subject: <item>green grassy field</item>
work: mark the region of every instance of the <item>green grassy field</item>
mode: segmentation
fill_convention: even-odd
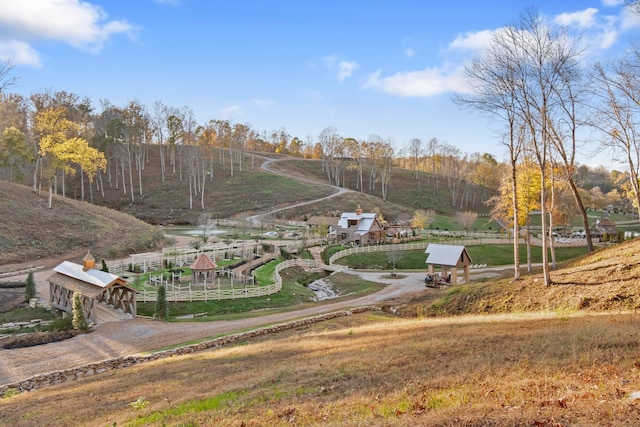
[[[501,266],[513,264],[513,247],[509,245],[499,245],[471,245],[466,248],[474,264],[487,264],[487,266]],[[350,255],[336,261],[336,263],[358,269],[387,269],[392,268],[389,253],[384,251],[379,253],[367,253]],[[396,268],[402,270],[426,269],[426,256],[423,250],[412,250],[408,251],[402,251],[397,255]],[[556,249],[556,257],[559,262],[575,258],[587,254],[586,247],[564,247]],[[532,247],[532,263],[542,263],[542,251],[540,247]],[[521,264],[526,262],[526,245],[520,245],[519,252]]]

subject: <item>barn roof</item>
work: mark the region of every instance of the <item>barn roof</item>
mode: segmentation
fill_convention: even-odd
[[[120,277],[114,274],[95,269],[84,270],[82,265],[76,264],[68,261],[64,261],[53,269],[55,273],[49,277],[48,281],[80,293],[88,297],[95,297],[111,286],[118,284],[127,287],[126,282]]]
[[[435,244],[431,243],[427,247],[425,251],[427,255],[426,263],[428,264],[454,267],[470,263],[471,261],[469,256],[464,246],[456,245]]]
[[[355,230],[356,234],[358,232],[362,234],[369,232],[373,224],[376,219],[377,213],[368,213],[348,212],[344,212],[338,222],[338,227],[346,229],[349,228],[349,220],[353,220],[357,221],[357,229]]]

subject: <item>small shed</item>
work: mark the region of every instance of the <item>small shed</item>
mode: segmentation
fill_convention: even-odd
[[[204,252],[196,258],[190,266],[192,273],[192,282],[195,286],[201,283],[206,286],[207,282],[214,284],[213,283],[215,277],[215,273],[216,265]]]
[[[447,277],[449,273],[449,269],[451,269],[451,283],[458,283],[458,268],[464,268],[464,283],[469,282],[469,278],[470,266],[472,262],[470,257],[464,246],[458,245],[434,244],[429,244],[424,252],[427,254],[426,263],[428,266],[429,273],[433,275],[435,267],[440,267],[442,272],[443,277]]]
[[[89,251],[83,259],[83,265],[76,264],[68,261],[64,261],[53,269],[55,273],[47,279],[50,285],[50,301],[52,306],[61,310],[72,313],[73,309],[73,296],[77,291],[81,296],[86,318],[97,324],[97,303],[102,303],[129,314],[132,318],[136,316],[136,291],[129,286],[123,278],[110,273],[95,269],[95,260]]]

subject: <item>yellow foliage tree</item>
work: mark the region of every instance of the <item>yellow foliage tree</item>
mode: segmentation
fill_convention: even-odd
[[[412,227],[417,228],[422,230],[426,229],[429,225],[434,220],[435,216],[435,211],[431,210],[418,209],[415,212],[411,222]]]
[[[106,159],[103,153],[89,145],[87,141],[73,135],[78,133],[78,125],[66,118],[66,107],[60,106],[45,109],[35,115],[35,129],[40,137],[39,144],[39,154],[43,160],[43,177],[49,181],[49,198],[48,207],[51,208],[52,204],[53,183],[56,175],[60,170],[73,175],[76,171],[74,165],[79,166],[83,174],[86,174],[92,183],[98,170],[106,170]]]

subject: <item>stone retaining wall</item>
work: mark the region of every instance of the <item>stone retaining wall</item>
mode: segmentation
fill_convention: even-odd
[[[0,272],[0,278],[12,277],[15,276],[20,275],[27,274],[30,272],[36,272],[44,269],[46,267],[42,266],[35,266],[21,270],[9,271]]]
[[[351,309],[351,310],[329,313],[245,332],[212,339],[196,344],[142,356],[126,356],[102,361],[70,369],[35,376],[19,382],[0,386],[0,397],[7,393],[32,391],[42,387],[59,384],[85,377],[99,374],[112,370],[124,368],[146,362],[174,356],[189,354],[211,349],[217,349],[236,342],[287,330],[336,318],[369,311],[380,311],[379,307],[366,306]]]

